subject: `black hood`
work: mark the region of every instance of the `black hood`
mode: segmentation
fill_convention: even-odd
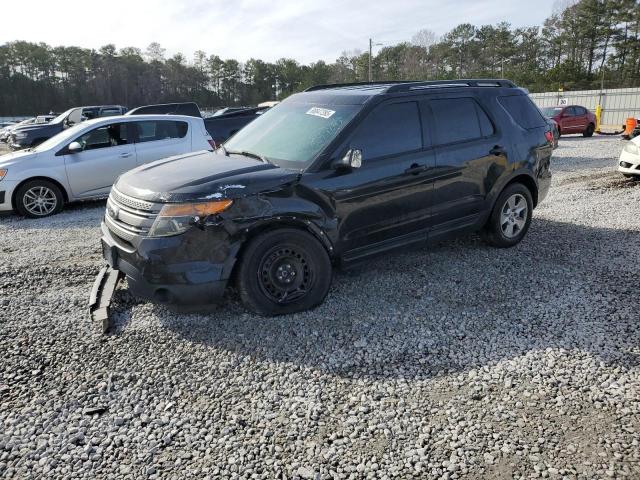
[[[212,200],[222,198],[237,198],[265,191],[269,191],[296,180],[300,174],[296,171],[282,168],[247,157],[236,155],[228,156],[210,152],[197,152],[161,160],[140,166],[122,175],[115,185],[118,191],[141,200],[167,202],[177,202],[201,200]]]
[[[57,133],[61,132],[63,130],[63,126],[62,122],[52,124],[52,123],[33,125],[27,125],[16,128],[13,132],[16,133],[18,132],[31,134],[32,133],[46,133],[52,136]]]

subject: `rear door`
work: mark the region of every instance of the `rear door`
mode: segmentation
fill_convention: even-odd
[[[66,148],[61,152],[64,156],[67,177],[74,197],[78,198],[107,195],[115,179],[124,172],[136,167],[136,155],[130,132],[127,127],[127,123],[119,123],[115,122],[94,128],[72,140],[80,143],[83,147],[82,151],[70,154]]]
[[[135,135],[137,161],[139,165],[191,151],[191,138],[192,134],[189,122],[180,120],[143,120],[133,122]]]
[[[433,214],[434,235],[473,225],[486,208],[485,201],[488,186],[486,180],[492,174],[497,175],[507,167],[507,153],[511,144],[496,131],[494,123],[475,97],[465,93],[433,96],[427,103],[432,115],[436,163],[435,168]]]
[[[562,127],[563,133],[576,133],[581,131],[580,126],[580,119],[577,115],[576,107],[570,106],[565,109],[563,113],[562,120]]]
[[[577,132],[582,132],[586,130],[589,122],[588,118],[587,111],[584,107],[574,106],[575,118],[575,123]]]

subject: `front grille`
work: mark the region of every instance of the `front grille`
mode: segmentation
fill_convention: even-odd
[[[148,236],[151,227],[157,215],[162,207],[162,204],[136,199],[123,194],[112,187],[111,193],[107,201],[107,207],[105,217],[105,222],[110,231],[115,235],[124,240],[130,242],[136,238]]]
[[[149,202],[145,201],[136,199],[125,195],[117,191],[114,186],[111,191],[110,198],[122,205],[139,210],[145,210],[149,211],[153,210],[154,203]]]

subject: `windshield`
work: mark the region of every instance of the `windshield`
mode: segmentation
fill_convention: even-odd
[[[552,117],[560,113],[562,109],[562,107],[547,107],[541,109],[542,113],[547,117]]]
[[[230,152],[248,152],[258,155],[279,166],[298,169],[306,168],[349,122],[360,109],[360,105],[324,105],[289,102],[282,103],[266,112],[242,129],[223,145]]]
[[[86,123],[82,123],[71,127],[57,134],[35,147],[34,150],[39,152],[44,151],[56,146],[69,140],[76,135],[86,127]]]
[[[52,124],[61,122],[75,109],[73,108],[62,113],[56,117],[52,119],[49,123],[50,123]]]

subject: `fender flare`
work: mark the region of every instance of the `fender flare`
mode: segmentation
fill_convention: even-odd
[[[525,185],[531,192],[534,208],[537,206],[538,200],[538,181],[531,172],[531,170],[524,167],[511,171],[509,175],[504,175],[498,179],[487,196],[490,207],[489,211],[492,211],[499,195],[509,184],[519,181]]]
[[[238,251],[236,253],[236,259],[240,256],[242,251],[247,243],[256,236],[266,231],[283,227],[293,227],[311,233],[320,243],[325,249],[332,261],[336,257],[334,245],[330,237],[324,229],[316,223],[313,219],[300,216],[288,215],[276,215],[274,216],[264,217],[257,220],[251,225],[243,229],[243,233]]]

